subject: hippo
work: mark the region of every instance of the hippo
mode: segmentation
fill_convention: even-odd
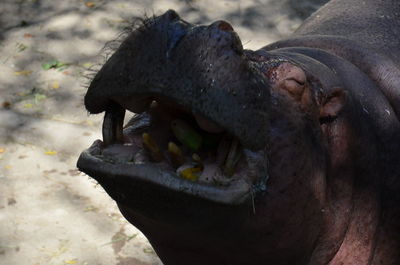
[[[96,180],[116,202],[125,218],[143,232],[165,265],[380,265],[400,265],[400,6],[396,0],[332,0],[308,18],[289,38],[273,43],[254,51],[243,48],[240,38],[228,22],[221,20],[208,25],[194,25],[184,20],[174,11],[145,19],[133,29],[92,80],[84,99],[86,109],[92,114],[104,113],[103,139],[96,141],[78,157],[78,168]],[[136,114],[124,125],[124,118],[127,110]]]

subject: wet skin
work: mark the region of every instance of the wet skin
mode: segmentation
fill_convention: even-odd
[[[349,33],[370,18],[370,9],[376,5],[374,1],[354,1],[332,1],[315,14],[290,38],[255,51],[244,50],[237,34],[226,21],[218,21],[206,26],[193,25],[184,21],[173,11],[146,20],[130,34],[94,78],[85,97],[85,106],[92,114],[104,112],[103,141],[97,141],[79,157],[78,168],[97,180],[117,203],[123,215],[146,235],[165,265],[303,264],[316,265],[329,264],[333,265],[400,264],[400,167],[400,125],[397,117],[399,109],[400,76],[398,38],[394,33],[400,30],[400,8],[391,1],[382,1],[379,11],[385,12],[383,18],[355,38]],[[350,2],[354,16],[345,23],[332,23],[331,18],[339,17],[344,22],[342,7],[347,9]],[[123,126],[123,116],[126,110],[139,114]],[[371,38],[378,30],[381,37],[379,42]],[[381,28],[391,21],[392,28]]]

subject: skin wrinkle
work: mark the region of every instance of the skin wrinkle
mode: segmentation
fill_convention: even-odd
[[[371,51],[362,44],[356,42],[339,36],[325,35],[319,35],[303,36],[299,35],[287,40],[279,41],[269,46],[263,48],[270,50],[277,49],[283,47],[305,47],[323,50],[345,59],[360,69],[375,82],[377,88],[379,88],[386,97],[389,102],[389,108],[393,109],[393,113],[398,120],[398,109],[400,105],[398,101],[399,97],[397,88],[400,78],[400,67],[384,55],[381,55]],[[383,79],[384,72],[393,77],[389,79]]]

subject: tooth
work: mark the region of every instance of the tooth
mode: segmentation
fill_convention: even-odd
[[[230,147],[229,152],[226,159],[224,167],[224,174],[230,177],[234,174],[235,168],[237,164],[240,159],[241,155],[241,153],[239,149],[239,142],[235,139],[234,138]]]
[[[142,134],[143,146],[149,154],[153,161],[157,162],[161,162],[163,159],[163,157],[157,144],[151,136],[147,133],[144,133]]]
[[[198,179],[202,172],[203,168],[198,165],[188,164],[184,164],[186,165],[183,165],[177,169],[177,173],[181,178],[193,181],[199,180]]]
[[[108,107],[105,113],[104,118],[102,130],[103,137],[103,141],[106,146],[117,143],[123,143],[123,124],[125,113],[125,109],[116,103],[111,103]]]
[[[193,161],[194,161],[200,164],[202,163],[200,156],[196,153],[193,153],[192,156]]]
[[[222,167],[227,156],[229,151],[231,142],[230,138],[226,135],[224,135],[219,143],[217,150],[217,154],[216,161],[218,165]]]
[[[182,155],[182,151],[175,143],[171,142],[169,142],[168,145],[168,150],[172,165],[176,168],[177,168],[183,164],[184,164],[185,160],[184,156]]]
[[[158,107],[158,102],[155,100],[153,100],[150,105],[150,108],[154,108]]]
[[[171,122],[171,127],[174,134],[177,139],[183,144],[189,148],[194,151],[196,151],[201,147],[202,141],[202,136],[198,133],[192,127],[182,120],[176,119]]]
[[[201,158],[197,153],[193,153],[192,156],[193,161],[203,170],[204,169],[204,165],[202,160],[201,159]]]

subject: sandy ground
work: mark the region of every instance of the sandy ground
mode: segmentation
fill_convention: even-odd
[[[87,265],[125,265],[157,265],[162,264],[143,234],[123,219],[114,203],[96,183],[76,169],[76,161],[80,152],[100,136],[102,115],[89,116],[83,107],[87,69],[104,62],[103,56],[99,56],[105,43],[116,38],[121,30],[129,24],[133,17],[146,15],[160,14],[171,8],[177,10],[185,20],[195,23],[208,23],[217,19],[224,19],[230,22],[241,37],[245,48],[257,48],[289,35],[314,8],[323,1],[269,0],[224,1],[208,0],[132,1],[34,0],[1,0],[0,7],[0,185],[0,265],[78,264]]]

